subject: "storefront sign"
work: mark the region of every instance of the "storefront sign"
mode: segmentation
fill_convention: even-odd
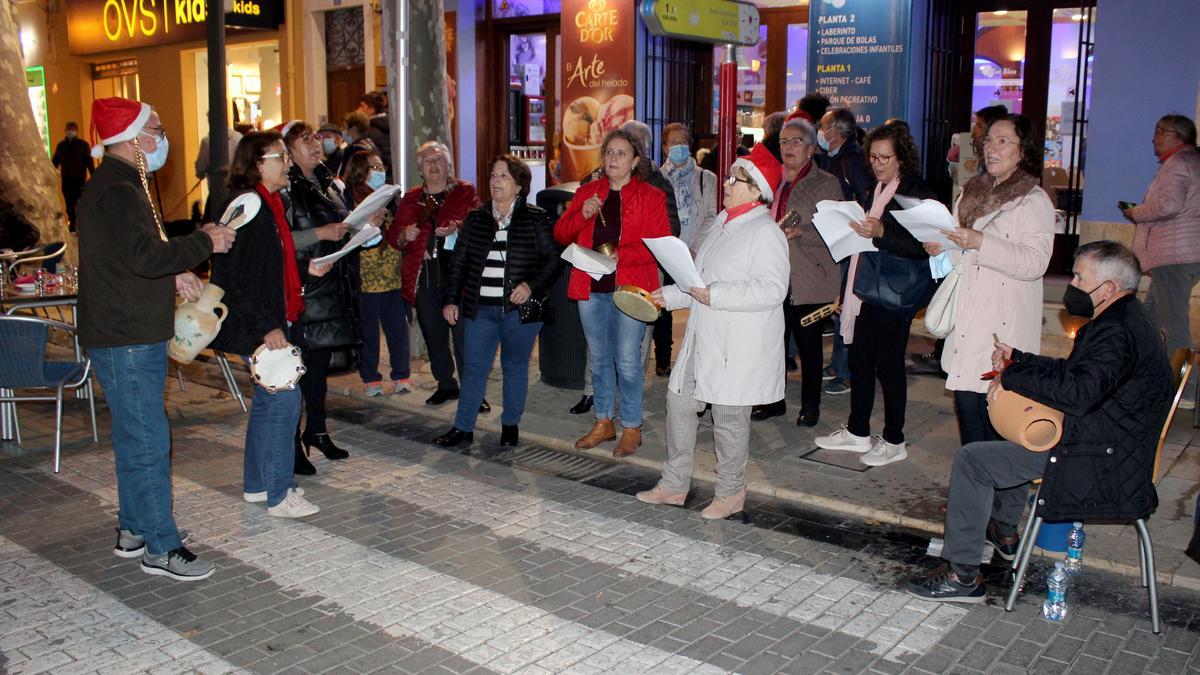
[[[564,0],[562,7],[563,101],[560,153],[561,162],[559,178],[563,182],[578,180],[592,170],[600,166],[600,145],[605,134],[634,116],[634,77],[636,16],[633,3],[620,0]]]
[[[88,54],[191,41],[205,40],[206,0],[70,0],[67,5],[68,40],[72,54]],[[282,0],[227,0],[226,25],[270,28],[277,27],[282,18]]]
[[[92,64],[92,79],[94,80],[138,74],[138,60],[135,58],[129,58],[115,61],[105,62]]]
[[[643,0],[640,11],[642,18],[650,32],[655,35],[716,44],[732,44],[753,47],[759,40],[760,17],[757,8],[753,5],[727,0]]]
[[[891,117],[906,118],[909,83],[909,56],[911,28],[911,0],[814,0],[810,5],[810,27],[808,73],[809,86],[826,94],[834,106],[848,107],[853,112],[861,125],[868,128],[878,126]]]

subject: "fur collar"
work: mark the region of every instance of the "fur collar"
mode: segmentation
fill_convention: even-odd
[[[958,214],[959,223],[962,227],[969,228],[981,217],[999,210],[1004,205],[1021,198],[1038,186],[1038,179],[1019,169],[1001,184],[993,186],[994,179],[986,173],[975,176],[965,185],[959,205]]]

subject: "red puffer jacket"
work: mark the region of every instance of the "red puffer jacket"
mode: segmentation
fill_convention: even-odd
[[[387,240],[390,245],[404,253],[401,266],[402,295],[407,302],[414,305],[417,280],[428,239],[433,235],[434,226],[432,220],[419,221],[423,208],[424,186],[418,186],[407,191],[400,200],[394,221],[387,231]],[[445,201],[435,214],[438,227],[452,224],[459,227],[469,211],[480,206],[481,202],[474,186],[463,180],[455,179],[450,185]],[[411,224],[418,224],[420,228],[417,238],[411,242],[403,241],[402,231]]]
[[[616,285],[633,285],[652,292],[660,286],[656,260],[641,239],[671,236],[664,193],[635,177],[621,191],[621,229],[617,252]],[[585,219],[582,215],[582,205],[594,195],[604,202],[610,189],[608,180],[600,179],[580,187],[576,192],[570,206],[554,225],[554,238],[563,246],[575,243],[589,250],[592,246],[595,217]],[[588,300],[592,278],[578,269],[572,269],[568,289],[568,297],[573,300]]]

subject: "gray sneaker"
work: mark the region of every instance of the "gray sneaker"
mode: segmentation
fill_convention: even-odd
[[[839,378],[834,378],[826,383],[823,389],[824,393],[831,395],[842,395],[850,392],[851,388],[849,383]]]
[[[196,581],[205,579],[211,576],[215,570],[215,565],[208,561],[200,559],[186,548],[182,546],[175,550],[152,557],[148,552],[143,555],[140,565],[142,571],[148,574],[166,576],[182,581]]]
[[[118,539],[113,549],[113,553],[119,557],[130,559],[143,555],[145,548],[144,537],[136,534],[130,531],[118,528]],[[186,544],[190,537],[190,533],[183,529],[179,529],[178,533],[182,544]]]

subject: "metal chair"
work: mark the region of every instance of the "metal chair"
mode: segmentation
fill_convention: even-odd
[[[63,395],[64,390],[84,388],[88,394],[93,442],[98,442],[94,397],[92,390],[90,360],[74,361],[46,361],[46,351],[49,329],[54,328],[74,334],[76,328],[65,323],[29,316],[0,316],[0,343],[5,346],[0,352],[0,389],[5,390],[0,397],[0,403],[14,404],[21,401],[54,401],[56,405],[55,430],[54,471],[58,472],[60,467]],[[16,389],[54,389],[54,396],[16,396]]]
[[[1013,562],[1013,568],[1016,572],[1005,606],[1006,611],[1012,611],[1028,566],[1034,543],[1043,521],[1042,517],[1037,515],[1037,507],[1043,503],[1040,497],[1042,483],[1040,479],[1035,482],[1038,486],[1026,523],[1017,555]],[[1144,519],[1135,519],[1134,524],[1138,533],[1141,586],[1148,589],[1152,628],[1155,635],[1161,632],[1158,608],[1157,582],[1152,541]],[[1152,476],[1152,481],[1157,483],[1162,450],[1173,419],[1193,365],[1193,354],[1190,349],[1180,348],[1172,354],[1171,363],[1175,376],[1175,393],[1160,435],[1155,454]]]
[[[244,396],[235,378],[228,360],[224,352],[214,349],[213,354],[218,363],[231,395],[237,400],[244,412],[248,411]]]

